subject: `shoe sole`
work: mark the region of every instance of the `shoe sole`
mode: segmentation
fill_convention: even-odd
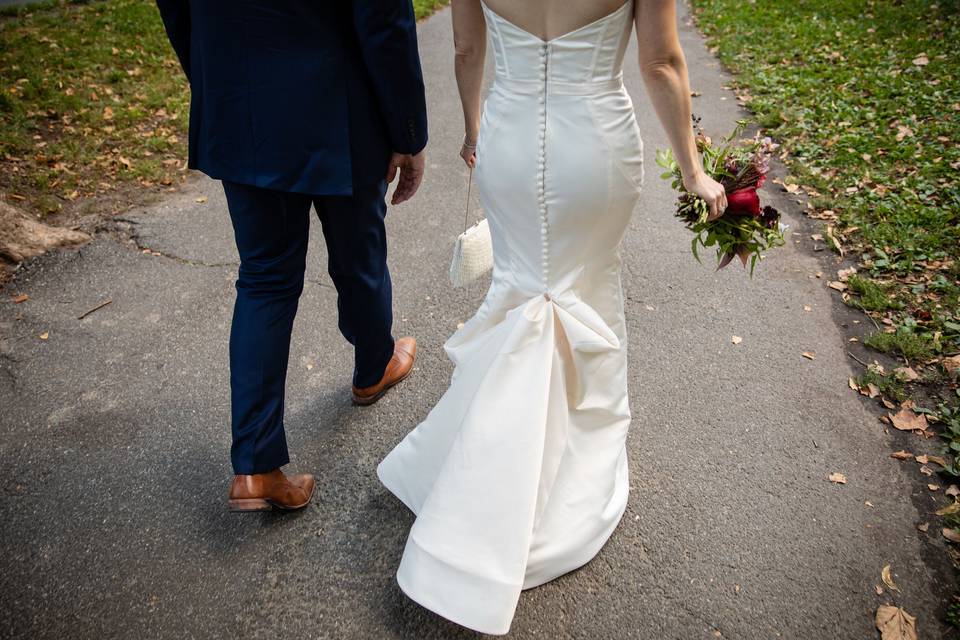
[[[232,499],[228,499],[228,508],[230,512],[242,513],[270,511],[272,510],[285,511],[294,511],[302,509],[309,504],[316,489],[315,484],[309,496],[303,504],[290,506],[284,505],[265,499],[260,498]]]
[[[372,396],[366,397],[359,396],[355,394],[352,396],[354,404],[361,406],[369,406],[375,403],[380,399],[392,388],[407,378],[413,372],[413,365],[411,365],[410,369],[403,375],[387,385],[376,394]]]

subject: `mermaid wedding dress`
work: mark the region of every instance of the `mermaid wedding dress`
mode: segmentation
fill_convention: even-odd
[[[381,482],[416,514],[398,572],[399,586],[415,601],[458,624],[489,634],[508,632],[521,590],[543,584],[590,561],[608,539],[625,510],[628,494],[626,439],[630,418],[627,394],[627,351],[618,248],[637,199],[643,177],[642,146],[631,101],[622,84],[621,68],[632,25],[632,0],[604,18],[545,42],[484,7],[497,73],[484,106],[477,153],[476,181],[491,230],[494,253],[492,284],[480,309],[444,346],[456,367],[449,388],[429,415],[377,467]]]

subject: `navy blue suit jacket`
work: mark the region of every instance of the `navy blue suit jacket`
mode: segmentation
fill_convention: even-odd
[[[168,34],[191,85],[189,166],[218,179],[284,191],[323,195],[350,195],[354,186],[369,186],[385,178],[390,152],[417,153],[427,144],[427,128],[424,89],[417,45],[415,18],[410,0],[156,0]]]

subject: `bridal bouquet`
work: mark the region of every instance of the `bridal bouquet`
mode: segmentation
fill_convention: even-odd
[[[700,119],[694,117],[697,148],[702,155],[705,172],[725,188],[728,205],[722,216],[708,222],[709,207],[704,200],[684,188],[680,170],[670,150],[657,150],[656,163],[667,170],[660,177],[672,180],[672,187],[680,192],[676,214],[695,235],[690,245],[695,258],[700,262],[699,248],[716,247],[718,270],[728,265],[737,256],[745,268],[749,260],[751,277],[757,261],[765,250],[784,244],[783,233],[787,226],[780,224],[780,213],[771,206],[761,206],[757,190],[764,183],[769,167],[768,160],[775,146],[769,138],[736,141],[747,122],[740,120],[731,135],[719,144],[714,144],[699,125]]]

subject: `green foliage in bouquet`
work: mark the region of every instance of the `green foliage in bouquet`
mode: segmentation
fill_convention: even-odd
[[[764,182],[769,165],[768,160],[775,146],[769,138],[737,139],[747,124],[741,119],[731,135],[715,145],[699,126],[699,118],[693,118],[697,147],[702,155],[702,162],[705,172],[724,187],[727,195],[728,206],[723,215],[708,222],[709,206],[702,198],[685,190],[680,169],[670,149],[657,150],[656,163],[666,170],[661,177],[672,181],[672,187],[680,193],[676,214],[694,234],[690,246],[695,258],[700,261],[699,249],[715,247],[719,270],[729,264],[733,257],[739,257],[744,266],[749,262],[751,277],[758,261],[765,250],[784,244],[779,212],[771,206],[761,207],[756,191]]]

